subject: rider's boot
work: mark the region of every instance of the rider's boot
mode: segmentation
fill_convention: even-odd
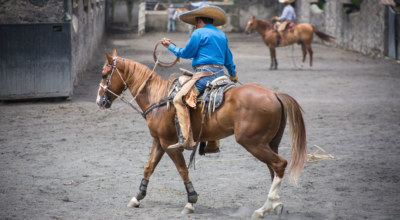
[[[189,109],[185,106],[178,104],[178,105],[174,102],[179,125],[177,128],[179,137],[181,133],[181,137],[184,137],[179,139],[178,143],[169,146],[168,149],[182,149],[193,150],[195,144],[193,138],[192,130],[190,124],[190,120]]]

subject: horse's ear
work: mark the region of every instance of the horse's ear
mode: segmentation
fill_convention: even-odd
[[[115,49],[114,47],[112,54],[112,56],[115,56],[113,57],[118,56],[117,53],[116,47]]]
[[[112,56],[110,56],[107,52],[105,53],[106,55],[107,60],[110,65],[112,64],[113,60]]]
[[[251,19],[255,19],[255,16],[251,16]]]

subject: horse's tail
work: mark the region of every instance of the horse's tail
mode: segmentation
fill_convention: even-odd
[[[300,173],[306,162],[307,158],[306,135],[306,131],[304,122],[302,114],[303,110],[294,98],[287,94],[284,93],[280,93],[276,95],[283,105],[285,114],[289,118],[290,130],[290,135],[292,140],[292,144],[291,159],[289,166],[290,172],[289,171],[290,182],[297,182],[298,176],[299,178]]]
[[[333,42],[333,40],[336,38],[326,33],[321,31],[313,25],[312,24],[313,30],[315,33],[322,41]]]

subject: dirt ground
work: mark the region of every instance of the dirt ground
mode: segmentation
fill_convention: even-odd
[[[143,118],[120,100],[115,102],[111,111],[100,111],[95,102],[102,66],[105,60],[104,49],[110,52],[115,46],[120,56],[136,60],[153,68],[152,52],[156,42],[164,36],[171,38],[178,46],[184,46],[189,36],[184,33],[153,33],[140,37],[128,34],[116,34],[109,36],[89,65],[71,100],[47,100],[0,103],[0,219],[249,219],[254,211],[262,206],[266,199],[270,184],[270,176],[266,166],[254,158],[230,137],[222,140],[221,152],[203,157],[197,156],[196,170],[190,170],[191,179],[199,196],[195,213],[188,215],[179,214],[187,201],[184,185],[171,160],[165,155],[150,180],[146,197],[139,208],[127,208],[127,203],[137,193],[144,167],[150,154],[151,138]],[[297,186],[290,184],[287,176],[283,181],[280,194],[284,207],[283,215],[266,214],[267,219],[397,219],[400,214],[400,161],[400,65],[395,61],[382,58],[374,59],[314,42],[314,67],[301,63],[301,53],[298,45],[278,49],[279,71],[269,71],[269,54],[259,35],[228,34],[241,83],[256,83],[292,95],[304,108],[309,153],[314,153],[319,145],[335,159],[306,163]],[[171,69],[155,69],[160,75],[167,77],[179,67],[190,69],[190,60],[184,60]],[[289,137],[287,131],[280,145],[280,155],[290,159]],[[187,161],[191,152],[184,152]]]

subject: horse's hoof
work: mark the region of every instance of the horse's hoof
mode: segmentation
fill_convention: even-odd
[[[185,215],[186,214],[194,213],[194,208],[192,204],[193,203],[187,203],[181,213],[181,214]]]
[[[127,207],[139,207],[140,206],[140,202],[135,198],[137,197],[133,197],[129,203],[128,203]]]
[[[257,219],[265,217],[263,215],[263,213],[260,213],[256,211],[255,210],[251,218],[253,219]]]
[[[283,204],[281,203],[277,205],[276,205],[274,209],[274,213],[279,216],[282,214],[283,210]]]
[[[214,148],[216,149],[209,149],[211,150],[206,149],[205,152],[206,154],[219,153],[220,151],[220,149],[218,148]]]

